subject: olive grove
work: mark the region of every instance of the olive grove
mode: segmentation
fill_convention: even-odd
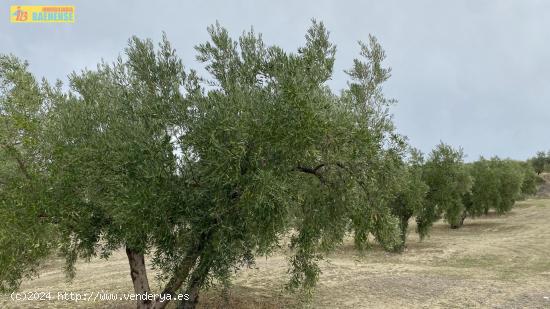
[[[196,306],[201,290],[215,284],[229,285],[234,271],[253,264],[256,256],[267,256],[288,242],[290,247],[288,288],[311,290],[320,277],[319,260],[352,234],[358,251],[369,247],[374,241],[387,251],[403,251],[410,218],[416,218],[419,236],[425,237],[434,222],[443,217],[454,228],[461,226],[466,216],[479,216],[491,209],[507,212],[521,193],[532,195],[535,181],[533,169],[506,161],[484,159],[467,167],[462,151],[441,143],[424,159],[423,154],[408,145],[405,137],[396,131],[389,109],[395,101],[384,96],[382,86],[390,76],[390,69],[384,65],[385,52],[374,37],[359,43],[360,55],[347,71],[348,87],[335,94],[326,83],[332,78],[336,51],[323,24],[314,20],[305,37],[305,44],[293,53],[276,46],[267,46],[252,29],[234,40],[219,23],[208,28],[210,40],[196,46],[197,60],[205,66],[206,76],[186,68],[164,35],[157,48],[151,41],[132,37],[122,56],[112,63],[100,62],[95,69],[70,73],[68,90],[59,82],[36,81],[26,63],[11,55],[0,55],[0,220],[0,292],[15,291],[23,279],[35,277],[42,262],[54,254],[63,255],[69,279],[76,273],[75,264],[79,259],[108,258],[117,250],[125,250],[135,294],[157,294],[155,299],[137,299],[137,308],[163,308],[180,292],[189,293],[189,300],[180,304],[184,309]],[[145,265],[150,264],[156,271],[164,289],[153,292]]]

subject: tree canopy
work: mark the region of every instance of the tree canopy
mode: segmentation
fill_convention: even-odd
[[[401,181],[400,188],[390,205],[392,212],[399,220],[401,239],[401,244],[394,249],[399,250],[404,250],[407,234],[409,219],[414,216],[420,221],[423,215],[428,214],[431,210],[432,205],[428,204],[426,199],[429,188],[423,179],[424,158],[422,154],[419,150],[412,148],[409,152],[409,157],[401,172],[399,180]],[[427,226],[422,226],[416,229],[422,238],[427,235]]]
[[[462,150],[440,143],[425,160],[421,152],[409,146],[393,125],[389,108],[396,101],[385,97],[382,86],[392,71],[384,65],[385,53],[375,36],[359,43],[360,55],[350,66],[348,86],[336,94],[327,84],[333,74],[336,48],[323,24],[314,20],[305,37],[305,44],[293,53],[276,46],[267,46],[260,35],[250,29],[235,40],[218,23],[207,28],[211,39],[197,46],[197,60],[206,67],[206,77],[186,68],[164,34],[157,48],[151,41],[132,37],[122,55],[112,63],[100,62],[95,69],[70,73],[68,91],[59,82],[52,86],[47,81],[37,82],[25,63],[13,56],[0,56],[0,220],[0,292],[16,290],[23,278],[34,276],[41,262],[55,252],[64,255],[68,277],[74,276],[76,260],[97,257],[108,258],[115,250],[126,250],[135,293],[152,293],[145,265],[146,261],[158,270],[162,297],[138,299],[137,308],[164,308],[180,289],[192,296],[184,305],[192,308],[198,301],[199,291],[214,282],[229,283],[234,270],[253,264],[256,256],[268,255],[288,242],[290,247],[288,288],[311,290],[321,274],[317,262],[351,234],[359,251],[369,247],[373,240],[390,252],[404,249],[409,219],[415,216],[419,235],[425,237],[433,223],[443,216],[453,228],[461,226],[466,215],[477,216],[491,208],[506,213],[521,194],[533,193],[535,180],[532,168],[504,160],[482,160],[466,167]]]
[[[3,83],[12,83],[2,91],[2,118],[7,124],[16,123],[13,132],[23,132],[26,144],[15,147],[15,141],[3,141],[5,155],[12,155],[2,169],[15,169],[21,175],[12,188],[3,188],[3,220],[13,215],[12,209],[30,212],[25,223],[20,216],[13,219],[27,235],[37,229],[27,241],[18,234],[3,234],[2,243],[13,243],[12,247],[33,248],[28,265],[15,265],[16,253],[2,250],[2,269],[19,269],[1,277],[3,290],[16,289],[21,279],[50,249],[52,240],[66,258],[68,274],[73,274],[75,260],[99,255],[106,258],[121,247],[127,251],[135,293],[150,293],[144,258],[147,253],[165,284],[162,295],[172,295],[183,286],[196,303],[198,291],[214,279],[227,283],[233,270],[253,262],[255,256],[268,254],[280,245],[281,239],[289,237],[293,256],[290,260],[290,287],[313,287],[320,273],[315,261],[342,241],[347,232],[354,231],[357,247],[367,246],[369,233],[388,249],[400,242],[397,221],[387,206],[398,188],[397,173],[405,147],[404,138],[395,132],[388,109],[393,102],[383,96],[381,84],[390,77],[390,70],[382,65],[385,54],[374,36],[360,45],[361,56],[347,73],[350,77],[349,88],[335,95],[325,83],[332,77],[335,49],[323,24],[314,21],[306,36],[306,44],[295,53],[289,53],[276,46],[265,46],[261,37],[252,31],[246,32],[235,42],[218,23],[208,28],[212,40],[197,46],[198,58],[211,76],[202,78],[194,71],[186,70],[165,36],[156,50],[150,40],[131,39],[123,57],[111,64],[101,62],[96,69],[70,74],[70,91],[64,92],[60,87],[38,86],[24,64],[9,56],[2,65],[2,73],[15,64],[16,77],[3,73]],[[158,299],[154,301],[138,301],[138,308],[162,308],[167,304]],[[42,229],[52,229],[53,238],[41,244]],[[19,156],[29,156],[28,164],[17,166]],[[34,224],[43,214],[44,224]],[[25,122],[17,122],[21,113]]]
[[[464,155],[462,149],[455,149],[445,143],[440,143],[430,154],[425,164],[423,174],[424,180],[429,187],[427,195],[427,202],[429,205],[420,216],[417,217],[418,231],[427,231],[434,221],[443,216],[448,223],[454,228],[460,227],[465,219],[464,211],[463,196],[470,191],[472,183],[472,179],[463,163]],[[421,235],[426,233],[421,232]]]
[[[534,157],[529,160],[532,166],[537,174],[541,174],[542,172],[547,171],[549,166],[550,166],[550,152],[549,150],[547,154],[543,151],[538,151]]]

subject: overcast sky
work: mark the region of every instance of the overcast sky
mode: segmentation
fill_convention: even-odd
[[[252,26],[263,35],[264,41],[293,51],[304,43],[304,36],[312,17],[324,22],[331,33],[332,40],[337,46],[335,73],[330,85],[336,90],[346,86],[346,76],[343,71],[351,66],[352,60],[358,53],[357,40],[367,41],[369,33],[378,37],[387,54],[386,64],[392,68],[392,76],[383,89],[386,95],[399,101],[392,110],[398,130],[409,137],[411,144],[428,153],[440,140],[455,146],[463,146],[468,162],[482,155],[488,157],[495,155],[517,159],[525,159],[541,149],[550,149],[550,1],[503,0],[441,1],[257,1],[50,1],[4,1],[0,7],[4,15],[0,20],[0,53],[11,53],[29,61],[32,73],[52,81],[59,78],[65,81],[68,73],[94,67],[102,58],[110,62],[122,52],[129,37],[133,35],[158,41],[164,30],[188,68],[198,68],[193,47],[208,39],[206,27],[218,20],[235,37]],[[51,4],[76,6],[76,22],[72,24],[9,24],[9,5]]]

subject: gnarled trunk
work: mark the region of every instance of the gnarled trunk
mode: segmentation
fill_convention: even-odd
[[[203,284],[210,269],[210,263],[209,259],[201,257],[197,267],[193,270],[187,289],[187,293],[190,298],[179,303],[177,309],[194,309],[199,301],[199,295],[200,289]]]
[[[187,249],[185,256],[175,269],[171,278],[159,296],[152,302],[138,301],[137,309],[164,309],[170,301],[176,299],[176,293],[182,285],[189,277],[192,270],[189,286],[189,300],[193,300],[194,305],[198,300],[198,294],[201,286],[210,268],[209,260],[199,259],[206,245],[209,244],[213,231],[211,230],[201,236],[200,240],[190,245]],[[143,254],[126,249],[130,265],[132,278],[134,285],[135,294],[149,292],[150,294]]]
[[[192,254],[188,254],[179,266],[174,276],[170,280],[165,287],[161,294],[165,302],[158,296],[152,309],[162,309],[166,307],[169,302],[168,297],[174,298],[178,289],[180,288],[187,278],[191,270],[196,263],[199,255],[195,250]]]
[[[198,282],[196,281],[192,281],[189,288],[186,293],[190,295],[188,300],[181,301],[177,307],[177,309],[194,309],[198,303],[199,297],[200,286]]]
[[[190,250],[189,253],[184,260],[180,263],[173,276],[166,285],[159,297],[152,301],[147,294],[151,294],[146,271],[144,254],[128,248],[126,248],[126,254],[127,254],[130,267],[130,271],[135,293],[141,295],[136,302],[136,309],[164,309],[170,301],[170,299],[175,299],[176,292],[187,279],[191,270],[195,266],[198,256],[195,250]]]
[[[145,262],[143,253],[132,250],[133,249],[126,248],[126,252],[128,259],[130,267],[130,273],[134,288],[134,293],[142,296],[137,298],[136,303],[136,309],[150,309],[152,305],[152,301],[149,299],[148,294],[150,294],[150,289],[146,272]]]

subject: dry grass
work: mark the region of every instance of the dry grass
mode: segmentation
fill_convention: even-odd
[[[286,280],[287,265],[285,257],[281,255],[258,259],[257,268],[244,270],[237,274],[228,296],[222,298],[218,290],[211,290],[201,295],[201,308],[285,308],[289,307],[336,308],[454,308],[476,307],[505,308],[550,308],[550,199],[532,199],[518,203],[511,213],[501,217],[492,215],[474,220],[467,220],[463,229],[451,230],[442,222],[437,223],[428,239],[419,242],[412,223],[407,250],[402,254],[388,254],[376,247],[362,255],[354,250],[351,240],[347,240],[342,247],[322,263],[322,275],[317,289],[310,302],[301,301],[301,295],[289,295],[282,289]],[[109,261],[97,260],[78,264],[78,275],[72,284],[66,283],[61,268],[61,261],[53,261],[47,265],[39,278],[22,284],[22,291],[91,291],[130,292],[132,289],[125,255],[121,252],[114,255]],[[0,299],[1,308],[133,308],[133,302],[108,303],[104,302],[15,302]]]

